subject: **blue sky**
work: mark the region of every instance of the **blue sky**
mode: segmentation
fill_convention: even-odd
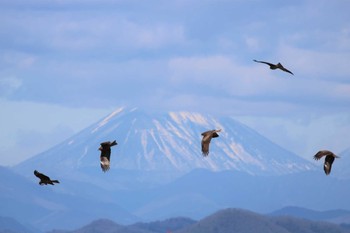
[[[305,158],[310,158],[317,150],[326,148],[338,153],[350,147],[350,14],[350,2],[346,0],[265,1],[261,0],[175,0],[171,1],[101,0],[52,0],[13,0],[0,2],[0,129],[0,165],[12,165],[49,148],[103,117],[113,110],[121,106],[137,107],[154,111],[195,111],[217,115],[230,115],[253,128],[273,141]],[[269,70],[267,66],[253,62],[253,58],[274,63],[280,62],[296,75]]]

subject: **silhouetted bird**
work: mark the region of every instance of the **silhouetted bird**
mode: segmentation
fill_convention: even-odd
[[[104,172],[108,171],[110,168],[110,164],[111,146],[117,145],[117,143],[115,139],[114,141],[110,142],[112,141],[102,142],[100,145],[99,149],[101,152],[100,159],[100,163],[101,167]]]
[[[46,184],[54,185],[54,183],[61,183],[57,180],[52,180],[47,176],[41,173],[36,170],[34,171],[34,175],[40,179],[39,184],[42,185],[48,185]]]
[[[335,158],[340,158],[340,157],[336,155],[332,152],[327,150],[321,150],[314,155],[314,159],[317,160],[321,159],[323,156],[327,156],[325,157],[324,166],[324,170],[326,175],[329,175],[331,171],[332,165],[333,161],[334,163]]]
[[[274,70],[276,69],[280,69],[293,75],[295,75],[292,72],[287,69],[283,67],[281,63],[275,64],[277,65],[268,62],[253,60],[254,61],[260,63],[266,64],[270,66],[270,69]]]
[[[210,143],[212,138],[215,138],[220,136],[216,133],[221,131],[221,129],[217,130],[211,130],[204,132],[201,134],[203,137],[201,143],[202,149],[202,153],[204,156],[208,156],[209,152],[209,145]]]

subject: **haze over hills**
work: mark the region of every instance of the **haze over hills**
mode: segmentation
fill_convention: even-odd
[[[0,166],[0,216],[10,217],[22,223],[29,224],[34,227],[41,230],[46,230],[63,226],[67,228],[78,227],[91,221],[98,218],[104,217],[116,220],[117,219],[121,222],[125,223],[137,221],[139,219],[122,208],[118,205],[102,198],[97,200],[92,198],[88,195],[74,195],[65,193],[57,192],[56,186],[39,186],[37,178],[33,176],[31,180],[17,174],[7,168]],[[86,191],[85,187],[83,183],[78,183],[80,188]],[[96,186],[89,184],[89,189],[96,189]]]
[[[312,220],[322,221],[326,221],[334,223],[350,223],[350,211],[348,210],[341,209],[322,211],[318,211],[299,207],[293,206],[288,206],[281,209],[272,212],[270,215],[275,216],[290,216],[307,219]]]
[[[9,217],[4,217],[0,216],[0,233],[22,232],[25,233],[37,233],[40,231],[37,229],[33,229],[29,227],[25,226],[14,219]]]

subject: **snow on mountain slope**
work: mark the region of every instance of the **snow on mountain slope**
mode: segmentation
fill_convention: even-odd
[[[233,170],[241,171],[256,175],[278,175],[314,169],[314,165],[275,144],[248,127],[229,117],[215,118],[209,115],[187,112],[173,112],[162,114],[147,114],[141,110],[120,108],[101,120],[61,143],[51,149],[31,158],[15,167],[18,172],[23,173],[39,168],[43,170],[61,174],[72,175],[76,171],[92,170],[100,172],[98,147],[101,142],[116,139],[119,145],[112,147],[111,164],[111,171],[120,169],[125,170],[185,173],[197,168],[204,168],[212,171]],[[208,157],[203,157],[201,153],[201,132],[211,129],[222,129],[218,138],[214,138],[210,145],[210,153]]]

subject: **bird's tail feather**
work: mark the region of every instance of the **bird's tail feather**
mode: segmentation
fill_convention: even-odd
[[[53,183],[61,183],[57,180],[52,180]]]
[[[117,143],[115,139],[111,144],[111,146],[117,145]]]

